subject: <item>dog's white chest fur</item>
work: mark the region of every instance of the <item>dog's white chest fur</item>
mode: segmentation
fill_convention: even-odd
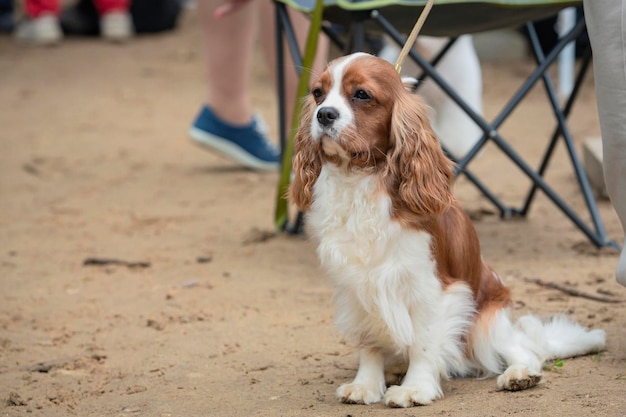
[[[336,289],[337,313],[337,325],[347,336],[359,339],[359,343],[373,344],[397,350],[412,344],[415,338],[415,323],[425,322],[423,315],[430,315],[430,304],[440,299],[442,291],[441,285],[435,275],[435,264],[432,258],[429,235],[425,232],[402,228],[391,216],[391,201],[379,183],[377,176],[363,173],[348,173],[343,169],[330,164],[325,164],[315,185],[313,202],[308,218],[309,227],[319,242],[318,253],[321,263],[332,279]],[[416,304],[424,308],[415,309]]]

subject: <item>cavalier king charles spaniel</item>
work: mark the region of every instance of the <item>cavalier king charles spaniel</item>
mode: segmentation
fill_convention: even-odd
[[[302,210],[307,211],[307,228],[319,243],[317,253],[335,288],[337,328],[359,349],[359,369],[353,381],[337,388],[337,395],[343,403],[372,404],[382,400],[389,407],[407,407],[429,404],[443,396],[440,379],[455,376],[497,376],[498,389],[515,391],[533,387],[541,381],[544,360],[581,355],[601,350],[605,345],[604,330],[587,330],[562,315],[543,321],[529,314],[514,322],[510,319],[511,295],[499,276],[483,261],[476,231],[452,193],[453,169],[430,126],[428,110],[418,97],[408,90],[392,65],[369,54],[357,53],[333,61],[315,82],[306,101],[297,135],[293,162],[294,178],[289,191],[290,199]],[[401,384],[386,386],[385,371],[401,369],[404,374]]]

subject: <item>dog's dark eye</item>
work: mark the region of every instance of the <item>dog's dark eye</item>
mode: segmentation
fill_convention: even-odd
[[[315,98],[319,98],[322,97],[323,93],[321,89],[322,88],[316,88],[314,89],[313,89],[312,93]]]
[[[368,101],[371,100],[371,96],[364,90],[360,89],[354,93],[354,98],[358,100],[364,101]]]

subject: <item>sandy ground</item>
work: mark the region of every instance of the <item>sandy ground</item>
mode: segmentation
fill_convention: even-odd
[[[139,39],[122,47],[106,44],[96,39],[71,39],[54,49],[16,47],[6,35],[0,36],[0,242],[0,416],[495,416],[626,416],[626,303],[606,303],[569,295],[525,281],[535,278],[564,285],[592,294],[626,301],[626,290],[614,283],[613,270],[617,258],[613,250],[596,250],[546,198],[540,195],[526,220],[501,221],[488,202],[461,178],[456,190],[465,207],[474,214],[485,256],[514,289],[517,313],[570,313],[584,325],[607,329],[608,346],[601,354],[568,360],[546,372],[546,383],[528,391],[513,393],[495,392],[495,380],[454,380],[444,383],[445,398],[430,406],[406,410],[342,405],[333,397],[336,387],[353,377],[357,364],[354,352],[333,329],[332,291],[317,262],[313,245],[302,238],[280,235],[267,241],[258,237],[271,230],[277,174],[250,172],[190,144],[185,133],[203,98],[203,72],[195,16],[187,12],[178,31]],[[502,129],[516,147],[535,165],[546,135],[553,129],[548,108],[539,89]],[[471,167],[512,204],[519,204],[529,184],[490,147]],[[491,116],[530,67],[525,60],[484,64],[486,114]],[[572,117],[572,130],[578,141],[599,134],[591,76]],[[561,146],[547,178],[578,210],[584,208]],[[276,133],[275,96],[260,57],[252,99]],[[621,240],[617,219],[608,202],[598,204],[610,237]],[[112,258],[132,264],[84,265],[89,258]]]

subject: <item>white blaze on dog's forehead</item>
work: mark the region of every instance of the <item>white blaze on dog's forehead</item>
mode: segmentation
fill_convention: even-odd
[[[328,94],[329,96],[333,93],[340,94],[342,89],[341,82],[343,78],[343,75],[347,67],[355,60],[361,57],[365,57],[370,56],[369,54],[360,52],[347,56],[343,59],[335,62],[332,66],[328,67],[331,74],[331,88]]]
[[[352,123],[354,118],[351,107],[349,103],[349,98],[344,96],[342,82],[344,73],[350,64],[355,60],[361,57],[371,56],[365,53],[355,53],[333,63],[328,67],[331,77],[331,84],[330,89],[327,93],[326,98],[317,107],[318,110],[324,107],[330,107],[337,110],[339,116],[334,122],[329,132],[318,131],[318,129],[325,130],[315,123],[313,129],[314,136],[318,136],[316,133],[320,134],[325,133],[331,133],[338,134],[344,128]]]
[[[341,59],[336,59],[329,67],[329,69],[335,78],[336,74],[341,75],[347,66],[351,63],[358,58],[363,57],[371,57],[371,55],[367,53],[361,52],[357,52],[346,56]]]
[[[348,106],[346,99],[342,94],[342,81],[344,72],[351,62],[359,56],[356,54],[349,56],[342,60],[333,64],[329,69],[331,76],[331,86],[324,101],[318,107],[333,107],[337,109],[340,115],[345,114],[342,110]]]

